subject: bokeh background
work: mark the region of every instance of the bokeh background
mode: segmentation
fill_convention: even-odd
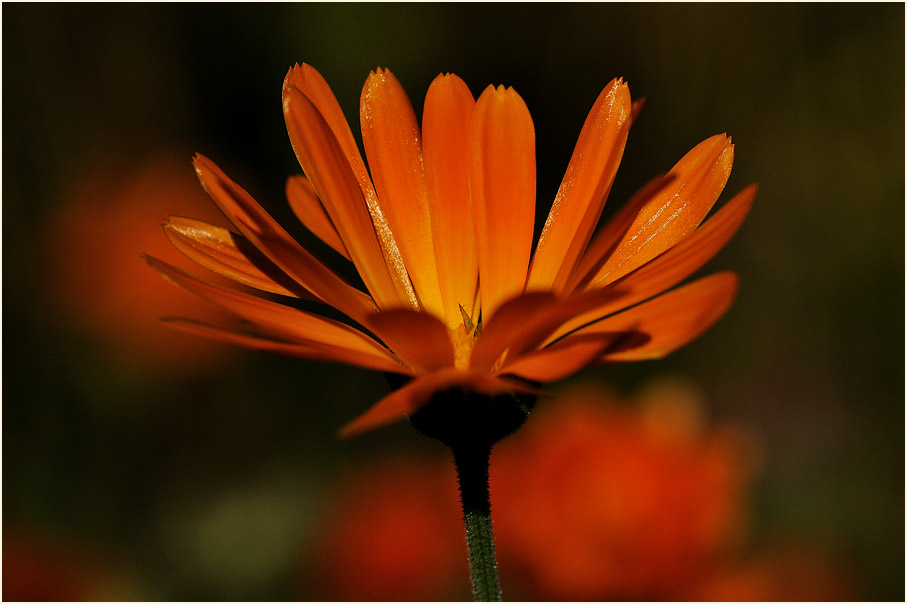
[[[189,166],[195,151],[210,156],[285,225],[294,223],[282,193],[287,176],[300,171],[287,140],[280,104],[281,80],[293,62],[309,62],[325,76],[354,126],[361,87],[370,69],[387,66],[399,77],[420,114],[425,91],[438,72],[455,71],[478,95],[488,83],[514,85],[534,116],[537,137],[539,229],[591,104],[607,81],[621,75],[647,104],[632,131],[605,215],[708,135],[727,131],[737,144],[735,166],[723,200],[753,181],[761,186],[755,208],[737,236],[707,268],[736,270],[743,283],[731,313],[704,337],[664,361],[592,368],[552,391],[592,388],[592,399],[637,419],[579,422],[604,430],[592,442],[629,443],[619,452],[561,451],[555,476],[573,475],[576,483],[549,488],[584,501],[611,484],[601,503],[565,515],[579,525],[541,528],[524,517],[520,530],[533,546],[500,539],[505,598],[597,598],[904,599],[904,6],[900,4],[661,5],[657,4],[343,4],[3,5],[3,597],[8,599],[441,599],[469,597],[453,480],[443,450],[403,423],[342,443],[335,430],[388,390],[383,376],[348,367],[301,362],[195,340],[157,325],[158,316],[210,317],[213,311],[157,277],[138,257],[144,251],[178,263],[158,225],[170,213],[217,220]],[[651,512],[680,521],[709,507],[745,518],[728,533],[681,535],[674,551],[656,539],[671,532],[651,517],[628,518],[654,490],[626,486],[642,476],[672,476],[621,427],[651,416],[653,387],[665,401],[685,400],[683,411],[655,397],[661,426],[687,426],[686,441],[701,444],[730,429],[736,453],[718,454],[729,479],[707,493],[697,469]],[[543,480],[540,439],[557,437],[562,397],[554,396],[501,456],[514,469],[501,479],[494,510],[502,531],[536,499],[511,495]],[[621,584],[594,585],[579,575],[557,583],[550,565],[506,558],[514,550],[556,558],[569,547],[579,569],[619,542],[647,545],[630,571],[649,591]],[[671,550],[657,568],[679,564],[682,589],[645,569]],[[601,529],[601,543],[560,543],[570,531],[589,540],[585,519]]]

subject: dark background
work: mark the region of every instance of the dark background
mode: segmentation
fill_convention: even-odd
[[[709,396],[711,417],[746,424],[763,442],[765,461],[755,500],[757,536],[784,534],[822,544],[849,559],[860,599],[902,600],[904,594],[904,9],[902,4],[797,5],[399,4],[3,5],[3,539],[63,541],[117,563],[120,599],[262,599],[307,598],[293,574],[293,552],[329,503],[326,486],[366,458],[435,449],[404,423],[343,443],[334,431],[387,391],[382,376],[354,368],[302,362],[193,342],[161,328],[160,353],[131,354],[150,340],[129,340],[125,327],[105,334],[89,318],[111,315],[95,285],[115,278],[103,257],[59,275],[88,248],[56,248],[70,234],[91,241],[136,228],[136,249],[116,252],[133,262],[136,282],[158,279],[139,259],[138,233],[153,230],[169,210],[132,225],[111,226],[102,218],[113,210],[60,227],[68,206],[117,197],[141,168],[163,156],[177,168],[144,185],[166,197],[170,179],[195,186],[189,160],[196,151],[210,156],[285,224],[290,216],[282,197],[285,178],[299,170],[287,140],[280,104],[281,80],[293,62],[310,62],[326,77],[356,131],[359,91],[370,69],[390,67],[408,92],[419,115],[427,86],[438,72],[457,72],[477,96],[488,83],[512,85],[528,103],[537,131],[539,228],[592,102],[609,79],[622,75],[647,105],[634,125],[606,214],[704,138],[725,131],[734,137],[737,159],[723,200],[753,181],[761,186],[754,210],[732,243],[708,267],[739,272],[741,295],[726,318],[699,341],[663,361],[589,369],[582,375],[630,391],[655,376],[680,375],[695,381]],[[161,313],[140,300],[122,311],[145,317]]]

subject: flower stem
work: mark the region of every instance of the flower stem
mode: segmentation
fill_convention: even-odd
[[[435,392],[430,401],[410,416],[410,422],[418,431],[447,445],[452,450],[457,470],[465,525],[474,598],[478,601],[501,601],[490,512],[489,475],[490,453],[493,445],[519,428],[526,420],[536,400],[535,396],[507,393],[491,396],[458,388]]]
[[[477,443],[477,446],[459,446],[453,450],[458,477],[467,542],[474,600],[479,601],[501,601],[502,597],[499,584],[490,511],[489,472],[490,448]]]

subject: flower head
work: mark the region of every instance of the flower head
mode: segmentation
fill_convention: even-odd
[[[438,75],[427,91],[420,127],[406,93],[390,71],[379,69],[369,75],[361,94],[360,115],[367,168],[343,113],[323,77],[309,65],[291,68],[283,85],[283,106],[290,140],[305,175],[289,178],[286,195],[295,214],[308,229],[353,264],[366,291],[350,285],[298,243],[245,192],[205,156],[194,158],[201,184],[239,232],[173,216],[163,225],[172,243],[200,265],[258,291],[235,290],[215,285],[152,258],[147,260],[169,279],[246,320],[244,329],[225,329],[177,318],[168,322],[178,329],[246,346],[311,359],[342,362],[413,378],[344,428],[348,434],[383,425],[419,410],[437,391],[459,388],[488,395],[534,391],[534,383],[557,381],[592,363],[659,358],[694,339],[725,313],[736,291],[737,277],[721,272],[666,292],[699,268],[725,244],[745,217],[756,193],[752,185],[703,223],[728,179],[734,155],[730,138],[717,134],[694,147],[666,174],[646,186],[598,234],[594,233],[622,155],[630,126],[640,106],[631,102],[628,85],[616,78],[603,89],[587,118],[534,253],[532,247],[536,186],[534,125],[524,101],[512,88],[488,86],[476,101],[464,81],[452,74]],[[291,297],[313,300],[341,312],[350,321],[342,322],[289,304]]]

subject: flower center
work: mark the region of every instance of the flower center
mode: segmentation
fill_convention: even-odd
[[[462,369],[468,369],[471,354],[476,338],[474,329],[469,329],[465,324],[461,324],[454,330],[450,328],[449,333],[454,349],[454,359],[456,367]]]
[[[455,329],[449,328],[449,335],[454,348],[455,362],[455,367],[462,369],[468,369],[473,347],[481,329],[481,319],[475,324],[464,307],[459,305],[462,321]]]

